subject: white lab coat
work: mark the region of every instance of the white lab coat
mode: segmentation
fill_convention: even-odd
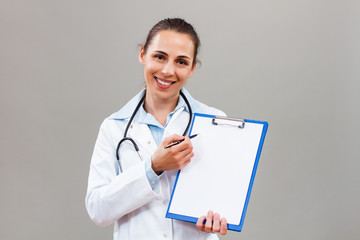
[[[123,143],[119,152],[123,170],[120,174],[115,152],[117,144],[123,137],[125,128],[128,122],[128,118],[133,112],[125,113],[121,110],[108,118],[102,123],[91,161],[86,199],[86,207],[90,217],[97,225],[104,226],[115,223],[114,230],[114,240],[154,239],[193,240],[204,239],[211,240],[218,239],[217,234],[208,234],[200,231],[196,228],[195,224],[166,218],[165,216],[173,187],[177,171],[165,171],[160,177],[159,183],[152,190],[145,172],[145,160],[150,159],[157,146],[147,125],[133,121],[127,135],[134,139],[138,145],[143,160],[142,162],[131,144],[127,140]],[[185,129],[189,118],[189,113],[182,108],[175,112],[164,132],[164,138],[173,134],[181,135]],[[187,92],[183,90],[189,101],[194,112],[199,112],[217,115],[225,115],[221,111],[207,106],[193,99]],[[137,103],[141,94],[137,94],[122,110],[126,110],[126,107],[131,107]]]

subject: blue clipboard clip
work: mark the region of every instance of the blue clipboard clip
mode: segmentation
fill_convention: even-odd
[[[215,125],[225,125],[237,127],[241,129],[243,129],[245,126],[245,119],[233,118],[224,117],[220,116],[215,116],[212,120],[212,124]],[[216,122],[217,118],[219,120],[226,120],[226,123],[221,122]],[[232,121],[237,123],[234,123],[235,124],[230,123],[228,123]],[[240,123],[239,125],[238,123],[239,121]]]

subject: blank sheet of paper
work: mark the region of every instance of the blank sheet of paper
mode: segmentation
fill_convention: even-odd
[[[255,174],[256,168],[255,164],[260,154],[263,137],[265,136],[264,127],[264,122],[259,123],[253,122],[246,122],[244,128],[239,128],[233,125],[227,125],[226,120],[221,120],[223,124],[215,125],[211,122],[214,116],[197,114],[194,117],[191,134],[200,134],[191,140],[193,145],[195,155],[190,163],[179,172],[168,211],[167,217],[194,222],[201,216],[206,214],[209,209],[218,212],[221,216],[226,218],[229,224],[239,226],[233,230],[239,230],[240,221],[246,209],[245,205],[250,193],[249,188],[251,184],[252,178]]]

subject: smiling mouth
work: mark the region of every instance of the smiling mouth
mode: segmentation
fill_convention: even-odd
[[[175,83],[177,82],[175,81],[167,81],[161,80],[156,77],[154,77],[157,82],[164,86],[169,86]]]

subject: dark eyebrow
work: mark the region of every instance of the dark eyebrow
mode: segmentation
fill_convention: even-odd
[[[189,59],[191,58],[185,55],[181,55],[177,57],[180,58],[185,58]]]
[[[160,50],[156,50],[155,52],[162,54],[166,56],[167,56],[169,55],[165,52]],[[181,55],[177,57],[180,58],[185,58],[189,59],[191,58],[185,55]]]
[[[154,52],[156,52],[167,56],[169,55],[165,52],[158,50]]]

